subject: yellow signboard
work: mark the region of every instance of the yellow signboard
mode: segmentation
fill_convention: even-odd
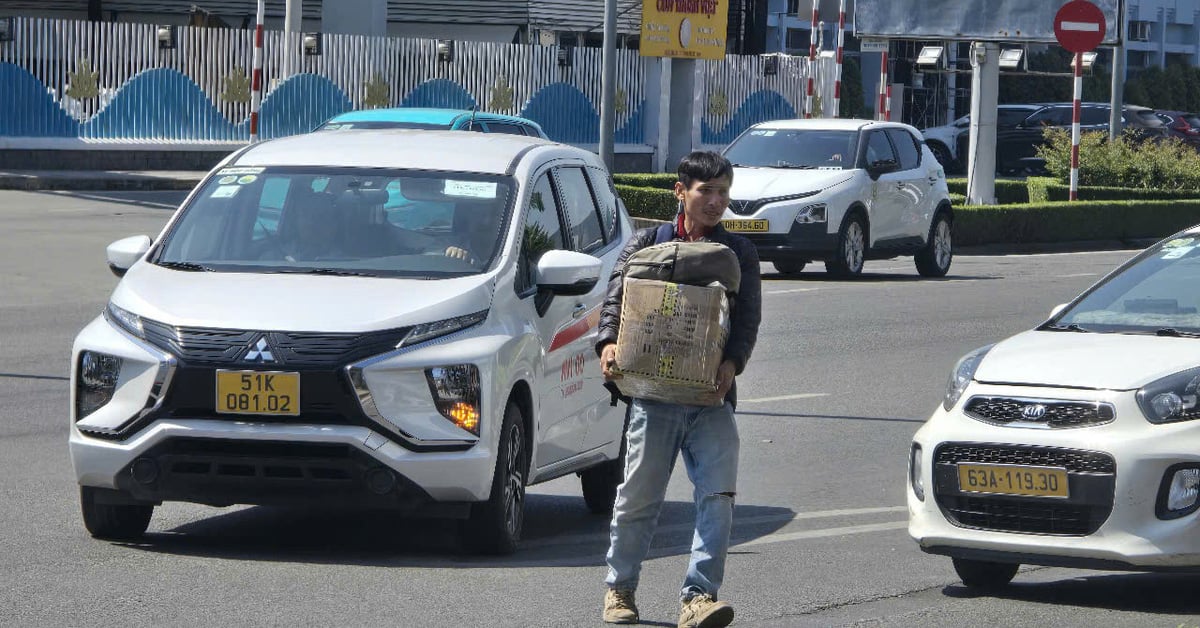
[[[728,0],[643,0],[642,28],[640,38],[640,55],[646,56],[720,60],[725,57],[728,14]]]

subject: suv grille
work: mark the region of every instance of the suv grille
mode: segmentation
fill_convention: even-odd
[[[729,206],[730,211],[738,215],[750,215],[756,212],[761,207],[762,202],[758,200],[731,200]]]
[[[272,351],[273,364],[284,365],[337,366],[395,349],[411,329],[401,328],[361,334],[353,333],[291,332],[221,329],[192,327],[178,327],[144,319],[143,324],[147,341],[187,362],[213,364],[227,364],[240,362],[247,349],[261,337],[265,337]]]
[[[949,521],[963,527],[1008,532],[1082,536],[1095,533],[1112,512],[1115,483],[1115,462],[1110,455],[1100,452],[1043,447],[962,443],[946,443],[936,449],[934,455],[934,491],[937,503]],[[959,490],[957,463],[1007,464],[1058,467],[1067,469],[1069,493],[1067,498],[1038,497],[1006,495],[987,495]]]
[[[974,397],[965,405],[965,411],[968,416],[986,422],[1005,425],[1010,424],[1020,424],[1025,427],[1036,427],[1067,428],[1103,424],[1114,420],[1115,412],[1111,404],[1096,402],[1066,401],[999,397]]]

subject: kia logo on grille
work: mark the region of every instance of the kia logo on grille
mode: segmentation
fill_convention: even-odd
[[[1027,420],[1035,421],[1043,418],[1047,412],[1047,407],[1042,404],[1032,404],[1024,407],[1021,411],[1022,417]]]

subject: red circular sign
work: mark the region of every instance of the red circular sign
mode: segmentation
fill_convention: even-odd
[[[1071,52],[1080,53],[1093,50],[1103,41],[1106,31],[1106,21],[1102,12],[1097,6],[1086,0],[1071,0],[1062,6],[1056,14],[1053,26],[1056,39],[1062,47]]]

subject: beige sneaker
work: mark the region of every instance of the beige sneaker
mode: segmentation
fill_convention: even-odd
[[[603,622],[617,624],[632,624],[638,622],[639,616],[635,602],[633,590],[615,589],[609,588],[604,599]]]
[[[709,594],[701,594],[682,602],[678,624],[678,628],[721,628],[727,626],[734,620],[734,608],[727,603],[717,601]]]

